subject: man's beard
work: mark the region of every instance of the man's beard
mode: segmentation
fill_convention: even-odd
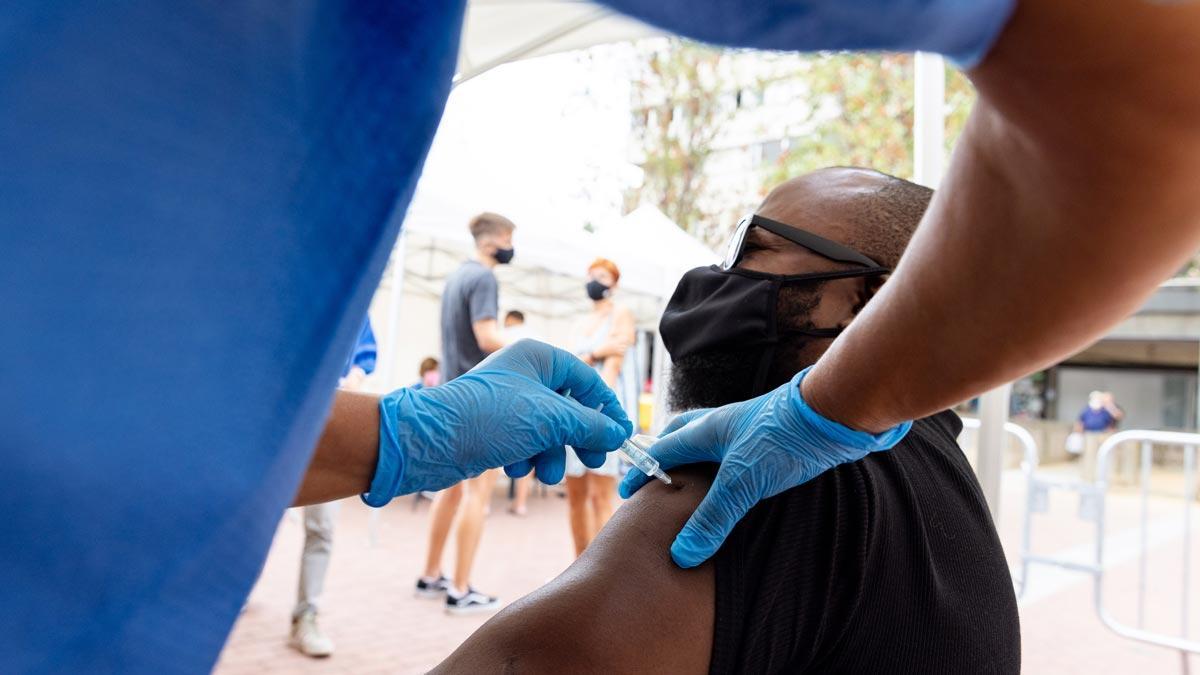
[[[776,345],[771,355],[762,346],[723,349],[693,354],[673,362],[668,391],[668,407],[676,413],[699,408],[715,407],[756,397],[774,389],[786,382],[797,372],[810,364],[804,355],[813,353],[809,348],[814,342],[827,340],[794,333]],[[782,288],[777,303],[777,319],[781,330],[810,330],[815,328],[809,317],[820,301],[819,288]],[[763,357],[771,359],[764,382],[756,388],[755,383]]]

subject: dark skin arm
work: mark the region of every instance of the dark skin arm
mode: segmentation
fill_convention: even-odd
[[[715,465],[695,465],[672,470],[673,487],[656,481],[636,493],[617,512],[579,559],[556,579],[504,609],[473,634],[433,672],[456,673],[638,672],[679,674],[708,672],[714,623],[714,578],[712,562],[685,571],[674,565],[668,552],[669,544],[709,488]]]
[[[378,456],[379,430],[379,397],[372,395],[338,390],[330,415],[293,504],[297,506],[322,503],[367,492],[376,467]]]
[[[895,274],[802,383],[803,396],[815,410],[850,427],[876,432],[926,415],[1055,362],[1084,347],[1134,310],[1200,247],[1200,89],[1200,2],[1023,0],[989,56],[969,75],[981,94],[942,185]],[[1105,289],[1101,302],[1094,297],[1095,288]]]

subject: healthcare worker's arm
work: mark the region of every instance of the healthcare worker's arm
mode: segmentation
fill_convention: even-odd
[[[1137,309],[1162,281],[1181,268],[1200,246],[1200,103],[1200,3],[1121,0],[1082,4],[1068,0],[1023,1],[989,57],[969,74],[981,94],[946,176],[895,274],[840,340],[825,354],[804,383],[804,398],[823,415],[858,429],[877,431],[936,411],[1062,359],[1100,337],[1110,327]]]
[[[652,451],[666,467],[697,461],[722,461],[714,486],[672,546],[677,563],[690,567],[710,557],[750,506],[837,464],[890,448],[902,437],[910,420],[936,411],[1063,358],[1093,340],[1133,310],[1200,247],[1200,106],[1200,6],[1193,2],[1022,0],[988,56],[968,73],[981,94],[947,174],[923,222],[891,280],[810,372],[764,397],[720,408],[664,438]],[[646,479],[634,471],[622,486],[623,495],[636,490]]]
[[[379,396],[349,391],[338,391],[324,429],[292,506],[322,503],[367,492],[377,464],[379,440]]]
[[[294,504],[298,505],[323,502],[359,493],[370,506],[382,506],[395,496],[423,490],[439,490],[491,468],[504,467],[511,477],[524,476],[534,469],[540,480],[552,485],[563,479],[566,445],[572,445],[585,465],[596,467],[632,433],[632,425],[613,394],[596,372],[571,354],[534,340],[523,340],[490,356],[465,375],[438,387],[398,390],[382,398],[340,391]]]

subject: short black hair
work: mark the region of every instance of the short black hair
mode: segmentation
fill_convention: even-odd
[[[934,193],[933,189],[881,172],[876,172],[886,178],[884,184],[876,191],[864,199],[854,200],[847,216],[855,225],[849,245],[889,268],[895,268],[929,205]]]
[[[511,310],[505,314],[505,321],[512,319],[524,324],[525,321],[525,316],[522,311],[516,310]]]

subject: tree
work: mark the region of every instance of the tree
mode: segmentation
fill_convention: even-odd
[[[821,53],[803,59],[793,76],[804,80],[811,96],[820,103],[809,107],[809,115],[792,123],[795,135],[788,139],[788,149],[764,178],[764,187],[768,188],[788,178],[827,166],[844,165],[871,167],[892,175],[911,176],[913,169],[911,131],[913,116],[913,58],[907,54],[874,55],[843,53]]]
[[[680,40],[658,42],[642,54],[632,90],[633,136],[642,153],[643,183],[626,195],[627,211],[642,203],[651,203],[686,230],[695,235],[707,215],[697,202],[706,185],[705,165],[713,150],[713,143],[723,123],[731,117],[732,111],[722,109],[720,94],[731,87],[721,63],[727,52]]]
[[[644,174],[642,186],[626,194],[627,210],[641,203],[652,203],[690,233],[715,246],[724,240],[739,214],[753,207],[768,190],[784,180],[823,167],[841,165],[865,166],[905,178],[913,174],[914,61],[911,54],[822,53],[805,55],[713,49],[684,41],[659,41],[642,53],[633,86],[633,137],[642,155],[639,162]],[[749,170],[754,173],[744,189],[722,192],[708,170],[715,153],[747,151],[746,143],[778,149]],[[948,66],[946,76],[946,147],[948,155],[962,129],[976,95],[968,79]],[[727,132],[728,128],[743,128],[756,126],[748,138]]]

